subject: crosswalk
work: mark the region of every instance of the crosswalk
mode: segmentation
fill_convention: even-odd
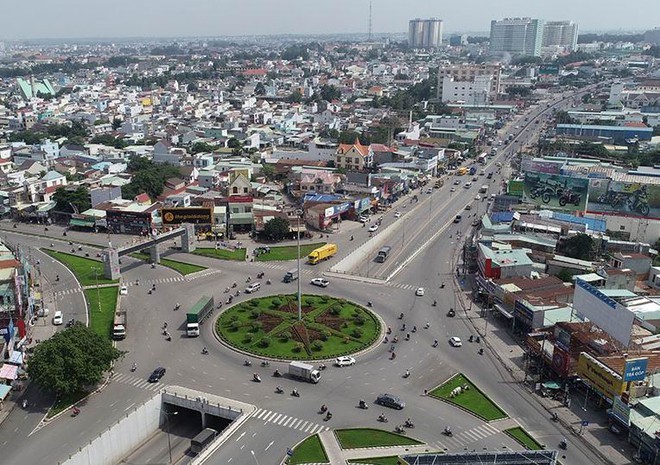
[[[80,288],[71,288],[62,290],[54,292],[54,296],[58,297],[63,296],[71,295],[80,293],[83,290]]]
[[[308,434],[316,434],[331,429],[327,426],[303,419],[300,419],[273,411],[259,408],[255,413],[253,418],[264,421],[266,423],[270,423],[285,427],[291,428]]]
[[[297,266],[294,260],[290,262],[264,262],[259,264],[259,266],[268,269],[277,270],[286,272]],[[324,270],[323,268],[319,269],[306,267],[301,267],[302,274],[311,275],[309,276],[321,274]]]
[[[217,269],[209,268],[206,269],[196,273],[191,274],[185,277],[186,281],[191,281],[197,279],[221,273],[221,270]]]
[[[388,282],[385,286],[392,287],[407,290],[415,290],[420,286],[417,286],[412,284],[393,282]]]
[[[112,382],[116,382],[133,386],[140,389],[143,389],[155,392],[160,390],[162,386],[158,383],[149,383],[146,379],[135,376],[131,374],[123,373],[116,373],[112,378]]]
[[[484,424],[455,434],[451,437],[443,437],[443,441],[436,441],[433,445],[441,449],[455,450],[483,440],[489,437],[500,433],[500,430],[489,424]]]

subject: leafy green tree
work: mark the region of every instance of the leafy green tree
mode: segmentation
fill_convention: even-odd
[[[507,88],[507,93],[512,96],[523,97],[527,97],[531,95],[532,91],[532,89],[528,87],[524,86],[511,86]]]
[[[566,256],[582,260],[590,260],[594,258],[595,252],[595,245],[593,240],[589,235],[580,233],[563,241],[560,248]]]
[[[563,268],[555,275],[564,282],[571,282],[572,280],[572,274],[568,269],[564,268]]]
[[[56,202],[56,207],[58,211],[63,212],[79,213],[88,210],[91,206],[91,200],[89,190],[84,186],[80,186],[75,190],[71,190],[64,187],[58,188],[53,196],[53,200]]]
[[[112,129],[115,130],[119,129],[123,123],[124,122],[120,119],[115,117],[112,122]]]
[[[562,110],[555,112],[555,120],[557,124],[573,124],[577,121],[570,117],[570,116],[567,111]]]
[[[47,138],[47,135],[42,133],[27,130],[25,131],[21,131],[10,134],[7,139],[10,142],[24,142],[28,145],[32,145],[40,143],[41,140]]]
[[[325,84],[320,87],[319,95],[322,99],[330,102],[334,100],[338,100],[341,99],[341,91],[336,87],[332,85]]]
[[[266,90],[264,85],[262,82],[258,82],[255,87],[254,93],[256,94],[254,95],[264,95],[266,94]]]
[[[213,146],[204,142],[197,142],[192,145],[191,149],[191,153],[195,154],[198,153],[207,152],[211,152],[215,149],[214,148]]]
[[[90,143],[95,144],[100,144],[117,148],[119,149],[124,148],[128,145],[126,141],[120,137],[115,137],[110,134],[101,134],[93,137],[90,141]]]
[[[286,101],[290,103],[298,103],[302,102],[302,93],[297,89],[296,88],[286,99]]]
[[[264,163],[261,167],[261,172],[264,177],[268,180],[274,180],[276,176],[276,171],[273,165]]]
[[[365,145],[370,145],[371,141],[368,135],[359,133],[352,131],[344,131],[339,134],[339,143],[344,144],[354,144],[357,138],[359,140],[360,144]]]
[[[36,346],[27,369],[30,379],[43,390],[62,395],[72,394],[101,381],[103,373],[109,369],[113,361],[121,357],[123,353],[115,348],[108,339],[102,337],[82,324],[79,323],[63,331],[58,331],[55,335]]]
[[[272,240],[278,241],[283,239],[290,234],[290,225],[288,220],[284,218],[279,217],[275,217],[265,223],[264,228],[264,235],[268,238]]]
[[[179,168],[166,164],[156,164],[147,158],[138,156],[131,158],[128,164],[128,171],[133,174],[131,181],[122,187],[122,195],[124,198],[131,199],[142,193],[147,193],[153,200],[163,192],[165,181],[169,178],[180,176]]]

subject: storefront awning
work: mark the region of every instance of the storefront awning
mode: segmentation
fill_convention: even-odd
[[[8,364],[4,364],[0,369],[0,378],[5,379],[11,380],[15,380],[17,378],[18,374],[18,367],[14,365]]]
[[[21,351],[15,350],[13,350],[10,357],[7,361],[9,363],[19,366],[23,364],[24,355]]]
[[[11,391],[11,386],[7,385],[0,385],[0,400],[4,401]]]
[[[495,304],[494,306],[496,310],[497,310],[504,316],[508,319],[513,319],[513,315],[505,308],[500,304]]]
[[[95,221],[93,220],[88,220],[74,219],[72,218],[69,222],[70,227],[71,226],[84,227],[89,227],[91,228],[95,226]]]

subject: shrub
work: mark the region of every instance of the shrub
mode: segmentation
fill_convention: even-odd
[[[358,339],[362,337],[363,333],[362,329],[358,328],[355,328],[352,332],[353,337],[358,338]]]
[[[282,303],[282,301],[278,298],[276,298],[272,300],[272,304],[270,305],[274,308],[278,308],[281,307]]]
[[[243,342],[248,344],[252,342],[253,340],[253,335],[248,333],[246,333],[245,338],[244,336]]]
[[[341,325],[342,329],[343,327],[344,329],[349,327],[348,323],[345,320]]]
[[[250,316],[252,319],[256,319],[260,316],[262,312],[259,310],[255,309],[250,312]]]
[[[264,348],[268,348],[271,342],[271,341],[269,337],[264,337],[259,341],[259,345]]]
[[[290,340],[292,336],[290,332],[288,331],[284,331],[278,335],[279,339],[283,342],[288,342],[289,338]]]
[[[359,314],[354,318],[354,320],[356,324],[361,326],[365,324],[366,320],[364,316],[365,315]]]
[[[239,320],[235,319],[236,320],[232,320],[230,324],[230,328],[234,331],[238,331],[239,330],[241,326],[241,322]]]
[[[323,343],[319,340],[315,340],[311,345],[312,350],[317,351],[319,351],[323,349]]]
[[[301,342],[299,342],[295,344],[292,350],[297,353],[301,352],[303,350],[304,346]]]
[[[327,341],[330,336],[330,332],[326,330],[322,330],[320,334],[320,340],[323,341]]]
[[[341,307],[338,305],[333,305],[330,309],[329,311],[331,315],[338,316],[341,312]]]
[[[238,315],[237,315],[234,313],[232,313],[229,318],[230,321],[233,322],[238,320]]]
[[[251,327],[253,332],[258,332],[262,327],[263,326],[261,322],[257,321],[255,321],[251,323]]]

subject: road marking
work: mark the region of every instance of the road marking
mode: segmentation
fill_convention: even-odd
[[[236,440],[237,443],[246,433],[247,432],[242,432]]]
[[[261,410],[256,416],[256,418],[261,419],[264,414],[267,411],[265,410]]]
[[[297,429],[297,428],[303,421],[304,420],[300,419],[290,425],[291,428],[293,429]]]
[[[274,423],[276,423],[283,415],[284,414],[279,414],[275,417],[276,418],[271,421]]]
[[[309,423],[309,421],[304,421],[304,424],[303,422],[302,426],[298,429],[302,431]]]
[[[284,423],[280,422],[279,424],[282,426],[287,427],[290,422],[294,420],[294,418],[293,417],[289,417],[289,419],[285,422]]]
[[[129,405],[125,410],[126,411],[130,410],[135,404],[136,403],[133,403]]]
[[[274,441],[271,441],[265,449],[264,451],[268,451],[269,448],[273,445]]]

